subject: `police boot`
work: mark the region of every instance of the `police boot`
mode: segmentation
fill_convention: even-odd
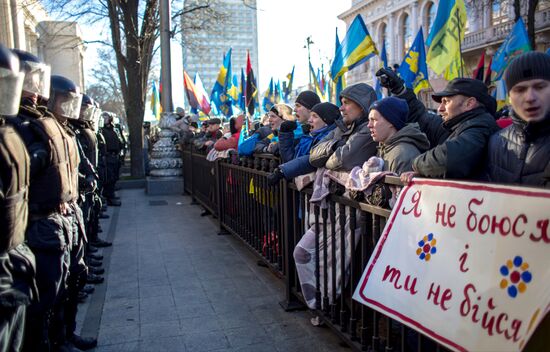
[[[88,253],[87,256],[92,259],[98,260],[99,261],[103,259],[104,258],[103,255],[94,253]]]
[[[111,217],[109,215],[104,213],[105,212],[101,212],[99,216],[97,217],[100,219],[107,219]]]
[[[91,349],[97,346],[97,339],[90,337],[82,337],[78,335],[74,334],[67,339],[76,347],[81,350],[86,350]]]
[[[94,253],[98,252],[98,249],[95,247],[88,244],[87,251],[87,253]]]
[[[121,206],[121,204],[120,200],[115,199],[111,198],[110,198],[108,199],[107,200],[107,205],[110,206]]]
[[[94,246],[99,248],[102,247],[108,247],[112,245],[112,242],[106,241],[99,238],[97,238],[89,242]]]
[[[103,268],[89,267],[88,266],[88,270],[91,274],[100,275],[104,274],[105,270]]]
[[[96,275],[90,273],[90,274],[87,275],[87,283],[92,284],[98,284],[103,282],[104,280],[104,278],[102,276]]]
[[[101,263],[103,262],[89,258],[86,260],[86,264],[89,266],[95,267],[99,267],[103,264]]]
[[[87,294],[90,294],[94,292],[95,291],[95,287],[92,285],[85,285],[81,290],[81,292],[83,292]]]

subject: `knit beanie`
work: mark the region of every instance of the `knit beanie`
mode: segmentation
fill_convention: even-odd
[[[504,75],[507,90],[510,91],[514,85],[523,81],[534,79],[550,80],[550,55],[541,52],[531,51],[518,56],[511,61]]]
[[[376,110],[388,121],[398,130],[399,130],[405,126],[409,110],[408,104],[405,100],[391,96],[392,97],[387,97],[380,100],[376,101],[371,105],[370,110]]]
[[[312,107],[311,111],[316,113],[327,125],[331,125],[337,120],[341,117],[339,107],[334,104],[327,102],[322,102],[324,103],[319,103]]]
[[[298,103],[303,106],[307,109],[310,110],[317,104],[321,102],[319,97],[315,92],[307,90],[300,93],[296,99],[295,103]]]

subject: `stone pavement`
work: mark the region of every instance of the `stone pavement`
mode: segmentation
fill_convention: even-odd
[[[98,336],[98,346],[94,351],[248,351],[252,352],[283,351],[351,351],[346,347],[342,347],[336,335],[327,328],[314,328],[309,321],[309,312],[285,312],[278,304],[284,297],[283,282],[266,269],[256,265],[256,257],[234,236],[218,236],[216,223],[209,217],[200,217],[201,207],[191,204],[188,196],[147,196],[141,189],[119,191],[123,205],[119,208],[108,208],[111,218],[101,223],[104,230],[102,237],[113,241],[113,246],[103,250],[106,282],[96,286],[96,292],[79,309],[78,323],[82,336]]]

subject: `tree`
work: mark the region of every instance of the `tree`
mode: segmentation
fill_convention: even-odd
[[[142,148],[143,148],[142,127],[146,101],[148,82],[156,42],[159,35],[159,0],[126,1],[122,0],[60,0],[55,1],[51,0],[44,4],[50,14],[56,14],[67,19],[87,21],[89,23],[97,23],[107,20],[110,26],[110,39],[102,43],[113,49],[116,60],[116,70],[118,77],[130,134],[131,175],[135,177],[144,177]],[[176,16],[192,13],[200,13],[210,9],[216,0],[203,0],[195,3],[183,6],[183,10],[176,12]]]

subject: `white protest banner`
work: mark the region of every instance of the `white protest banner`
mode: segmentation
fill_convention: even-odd
[[[550,309],[550,190],[439,180],[415,179],[403,189],[354,294],[354,299],[403,323],[456,351],[517,351],[523,348],[541,320]]]

